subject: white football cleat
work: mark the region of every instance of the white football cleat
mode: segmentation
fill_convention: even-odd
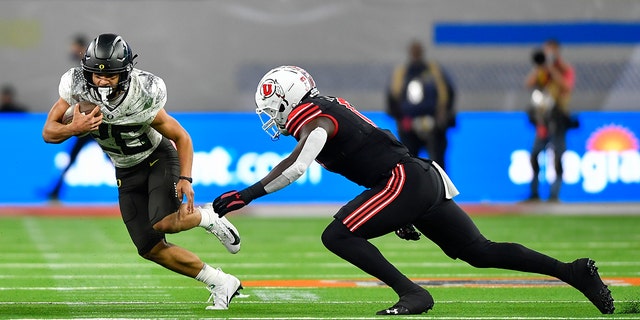
[[[214,211],[211,202],[199,208],[201,214],[205,214],[209,215],[211,223],[208,227],[204,227],[206,231],[216,236],[229,252],[234,254],[240,251],[240,238],[239,233],[235,226],[224,217],[220,217]]]
[[[239,295],[239,290],[243,288],[239,279],[234,276],[230,274],[225,274],[225,279],[223,284],[217,286],[213,285],[207,287],[211,294],[207,302],[213,301],[213,305],[207,306],[205,310],[227,310],[231,301],[235,296]]]

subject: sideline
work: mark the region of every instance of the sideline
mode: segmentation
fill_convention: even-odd
[[[538,287],[561,286],[567,286],[569,285],[555,278],[543,277],[530,277],[521,278],[516,278],[412,278],[413,281],[422,286],[433,287]],[[374,279],[348,280],[306,279],[271,279],[269,280],[243,280],[243,285],[247,287],[274,287],[283,288],[306,287],[320,288],[335,287],[368,287],[387,286],[383,283]],[[603,278],[603,282],[610,286],[640,286],[640,278],[634,277],[609,277]]]
[[[460,206],[471,215],[537,214],[578,215],[640,215],[640,202],[636,203],[541,203],[478,204],[472,203],[461,203]],[[66,204],[57,202],[31,205],[0,205],[0,216],[57,216],[61,217],[87,216],[120,217],[118,205],[113,204]],[[339,209],[342,204],[254,204],[231,214],[232,215],[240,214],[245,215],[269,217],[330,217]]]

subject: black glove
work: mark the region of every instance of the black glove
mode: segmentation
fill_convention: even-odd
[[[233,190],[228,192],[224,193],[216,198],[213,202],[213,208],[216,213],[221,217],[222,217],[229,212],[237,210],[247,205],[251,200],[243,198],[241,193],[235,190]]]
[[[212,203],[214,211],[221,217],[228,213],[242,208],[248,204],[253,200],[266,194],[264,187],[259,182],[241,191],[234,190],[224,193],[216,198]]]
[[[420,239],[421,233],[417,231],[416,231],[415,227],[411,224],[409,224],[403,227],[402,227],[395,231],[396,235],[400,238],[406,240],[411,240],[416,241]]]

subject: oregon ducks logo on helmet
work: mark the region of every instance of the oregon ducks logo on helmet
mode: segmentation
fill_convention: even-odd
[[[105,65],[103,64],[101,64],[97,67],[101,70],[103,70],[105,67]]]

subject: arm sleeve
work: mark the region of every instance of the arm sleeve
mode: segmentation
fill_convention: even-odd
[[[308,168],[318,155],[324,146],[327,140],[327,133],[323,128],[317,127],[309,134],[301,151],[294,163],[283,171],[280,175],[268,183],[264,188],[267,193],[271,193],[280,190],[299,178]]]

